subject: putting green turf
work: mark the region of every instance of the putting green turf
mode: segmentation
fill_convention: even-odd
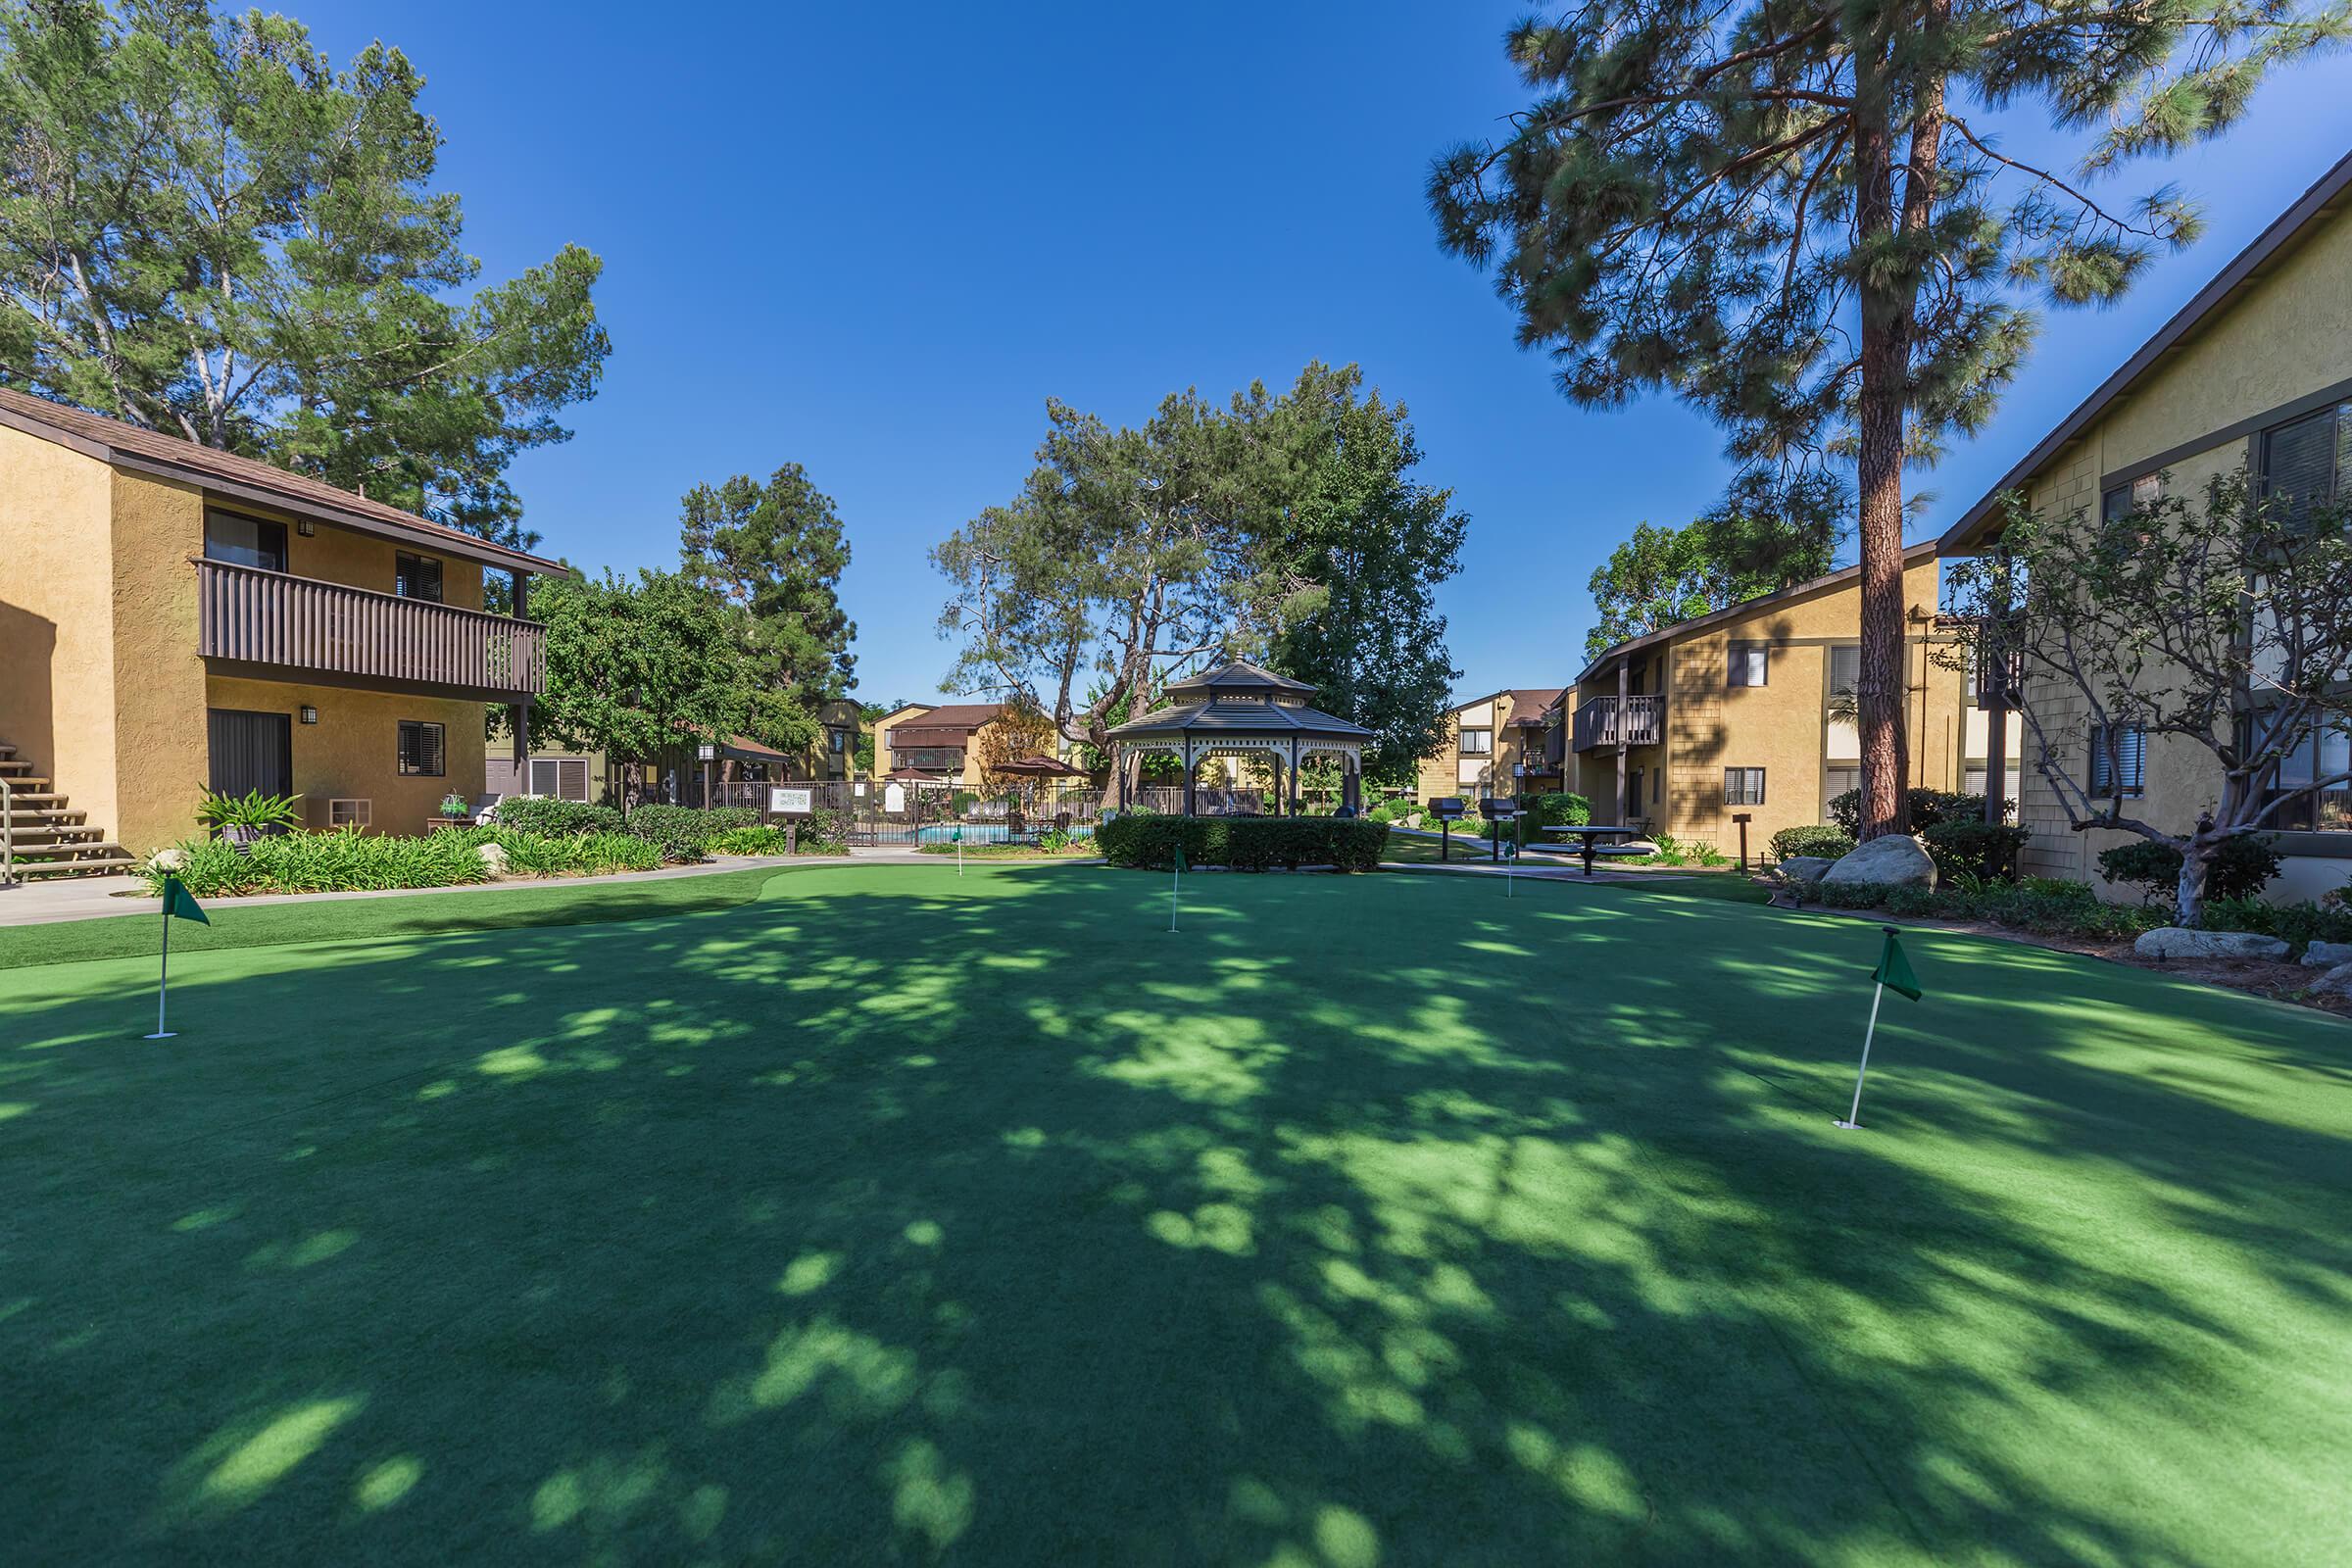
[[[1167,879],[1091,866],[795,869],[749,903],[655,919],[427,935],[368,924],[396,902],[314,906],[318,934],[368,930],[367,942],[224,948],[175,957],[177,1040],[151,1045],[151,956],[0,971],[0,1548],[14,1562],[1494,1563],[2320,1564],[2352,1557],[2352,1030],[2318,1015],[2051,953],[1953,936],[1907,934],[1927,1002],[1887,1001],[1862,1132],[1840,1132],[1876,928],[1630,889],[1436,876],[1188,876],[1182,932],[1166,932]]]

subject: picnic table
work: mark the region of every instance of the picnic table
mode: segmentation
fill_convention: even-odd
[[[1582,857],[1585,874],[1590,878],[1593,873],[1596,851],[1599,841],[1611,838],[1622,839],[1642,837],[1642,831],[1633,827],[1580,824],[1544,824],[1539,831],[1576,836],[1582,840]]]

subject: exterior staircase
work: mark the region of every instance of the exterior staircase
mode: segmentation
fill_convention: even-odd
[[[0,777],[9,784],[9,802],[0,829],[13,853],[14,875],[23,878],[112,874],[129,870],[135,861],[126,850],[105,838],[103,830],[88,824],[86,812],[71,808],[68,797],[52,792],[52,780],[32,774],[30,761],[20,760],[14,747],[0,742]]]

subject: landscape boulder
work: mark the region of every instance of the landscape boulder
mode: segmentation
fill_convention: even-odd
[[[2165,927],[2145,932],[2134,942],[2134,953],[2140,957],[2164,959],[2180,958],[2205,959],[2285,959],[2291,945],[2279,939],[2255,933],[2214,931],[2188,928]]]
[[[2331,969],[2343,964],[2352,964],[2352,943],[2335,943],[2313,941],[2308,946],[2301,961],[2304,965],[2317,968]]]
[[[1790,880],[1811,884],[1820,882],[1835,862],[1825,857],[1792,857],[1779,862],[1779,867],[1784,876]]]
[[[1911,836],[1889,834],[1865,842],[1831,865],[1821,880],[1828,885],[1909,886],[1933,889],[1938,880],[1935,864],[1921,841]]]
[[[502,845],[492,842],[477,846],[476,854],[487,875],[494,878],[504,876],[508,870],[507,853]]]
[[[2312,994],[2339,998],[2352,999],[2352,961],[2347,961],[2328,970],[2308,988]]]

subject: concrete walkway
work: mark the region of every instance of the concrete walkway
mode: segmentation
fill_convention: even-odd
[[[204,899],[205,908],[267,905],[274,906],[360,899],[575,887],[694,877],[750,869],[830,865],[876,861],[905,863],[937,861],[914,851],[882,849],[833,856],[721,858],[707,864],[668,866],[650,871],[568,878],[521,878],[454,887],[372,890],[291,895],[281,894]],[[0,890],[0,928],[160,911],[160,900],[148,894],[143,879],[133,876],[116,876],[36,880]]]

